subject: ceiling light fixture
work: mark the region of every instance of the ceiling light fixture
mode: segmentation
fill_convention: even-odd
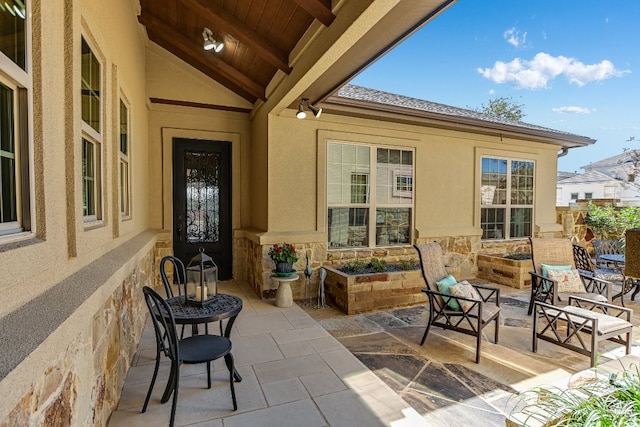
[[[298,119],[302,119],[306,118],[305,107],[313,113],[314,117],[318,118],[322,112],[322,108],[314,107],[310,102],[308,98],[301,98],[296,116]]]
[[[212,50],[217,53],[221,51],[224,46],[222,42],[218,42],[213,38],[213,34],[210,29],[205,27],[202,34],[204,41],[203,48],[208,51]]]

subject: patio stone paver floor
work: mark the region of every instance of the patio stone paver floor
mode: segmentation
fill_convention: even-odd
[[[526,314],[530,296],[530,290],[519,290],[499,285],[501,289],[501,308],[499,344],[493,344],[493,328],[487,328],[483,338],[481,364],[474,363],[475,337],[433,327],[424,345],[419,345],[428,317],[428,306],[415,306],[347,316],[332,308],[320,310],[306,307],[305,311],[417,411],[430,425],[463,426],[473,425],[502,426],[515,403],[513,393],[539,385],[564,381],[572,374],[589,368],[589,358],[546,342],[539,342],[538,354],[531,351],[532,329],[532,317]],[[605,349],[613,351],[602,356],[600,363],[624,355],[622,346],[607,342]],[[640,303],[626,301],[627,306],[634,309],[634,325],[640,325]],[[640,355],[640,336],[636,332],[632,354]]]

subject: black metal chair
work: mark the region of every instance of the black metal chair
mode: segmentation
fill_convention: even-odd
[[[616,267],[612,262],[604,260],[600,257],[603,255],[610,254],[622,254],[622,246],[620,240],[604,239],[596,239],[591,242],[594,248],[596,265],[599,267]]]
[[[186,272],[184,264],[179,258],[170,255],[162,258],[160,264],[160,274],[165,290],[166,298],[172,298],[176,295],[174,295],[172,283],[177,283],[178,296],[187,295],[186,280]],[[172,264],[173,268],[172,280],[169,278],[169,274],[167,272],[167,263]],[[184,337],[185,325],[182,325],[181,330],[181,339]],[[208,333],[208,326],[206,326],[205,332]],[[196,333],[197,331],[197,325],[194,326]]]
[[[480,298],[455,296],[440,292],[435,282],[447,276],[442,249],[438,243],[429,243],[422,245],[413,245],[419,254],[422,272],[427,287],[421,290],[427,295],[429,302],[429,319],[420,344],[423,345],[431,327],[434,326],[459,332],[476,337],[476,363],[480,363],[482,335],[483,329],[494,321],[494,343],[498,343],[500,308],[500,288],[471,284]],[[466,309],[456,310],[451,308],[449,302],[454,299],[460,307],[467,305]]]
[[[162,258],[160,262],[160,274],[164,285],[167,298],[174,297],[174,294],[172,284],[177,283],[178,294],[179,296],[186,295],[186,272],[184,264],[179,258],[170,255]],[[173,277],[170,281],[167,271],[167,263],[171,263],[173,267]]]
[[[624,276],[624,270],[617,267],[602,266],[598,267],[588,253],[587,249],[580,245],[573,244],[574,258],[577,269],[583,274],[614,283],[620,287],[620,292],[612,296],[612,301],[619,297],[624,308],[624,295],[634,289],[634,281]]]
[[[211,362],[223,357],[229,372],[229,379],[234,411],[237,410],[237,405],[234,384],[234,360],[231,352],[232,346],[231,341],[225,337],[214,335],[198,335],[178,340],[175,321],[172,310],[165,300],[155,291],[146,285],[143,289],[145,301],[150,313],[156,337],[156,358],[154,372],[145,401],[141,412],[145,412],[157,377],[161,353],[171,360],[171,368],[169,378],[161,402],[166,403],[173,392],[173,397],[170,421],[170,426],[174,425],[179,386],[179,369],[181,364],[207,364],[207,376],[208,388],[211,388]]]

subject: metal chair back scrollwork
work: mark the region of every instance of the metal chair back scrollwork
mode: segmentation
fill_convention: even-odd
[[[604,260],[600,257],[603,255],[610,254],[622,254],[622,249],[620,241],[616,240],[608,239],[596,239],[591,242],[594,248],[595,256],[595,261],[598,267],[616,267],[609,261]]]

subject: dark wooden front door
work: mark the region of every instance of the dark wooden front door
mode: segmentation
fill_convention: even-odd
[[[218,267],[218,275],[221,280],[232,279],[231,180],[231,142],[173,138],[173,247],[175,256],[179,258],[187,265],[193,256],[197,255],[199,248],[204,248],[204,252],[212,258]]]

